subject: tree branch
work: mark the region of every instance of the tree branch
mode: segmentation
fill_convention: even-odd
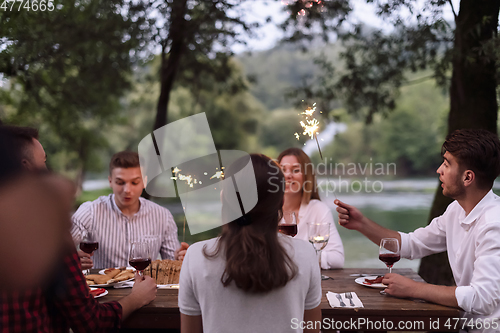
[[[456,20],[458,16],[454,8],[454,6],[452,2],[452,0],[448,0],[449,3],[451,7],[452,11],[454,15],[455,20]]]

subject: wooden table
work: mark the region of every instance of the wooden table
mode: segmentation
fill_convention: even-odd
[[[427,331],[431,330],[452,331],[445,326],[447,319],[461,317],[461,312],[457,309],[425,302],[420,300],[400,299],[380,294],[380,289],[370,288],[356,284],[351,274],[362,273],[377,275],[384,275],[388,269],[343,269],[341,270],[325,270],[321,273],[334,278],[322,281],[323,296],[321,304],[323,320],[322,332],[329,332],[338,330],[349,331],[394,331],[398,330],[409,331]],[[124,323],[123,327],[140,329],[151,328],[180,328],[180,315],[178,307],[178,290],[159,289],[155,301],[133,313]],[[340,293],[349,291],[355,292],[364,304],[364,308],[353,309],[331,308],[326,298],[326,293],[329,291]],[[117,289],[109,288],[109,294],[98,299],[103,302],[116,300],[129,294],[131,289]],[[415,280],[423,281],[412,269],[393,269],[394,272],[407,276]],[[453,327],[454,321],[450,321]]]
[[[403,330],[412,331],[428,331],[432,330],[447,331],[454,331],[444,326],[449,318],[461,318],[461,311],[457,309],[430,303],[419,300],[402,299],[380,294],[381,289],[371,288],[356,284],[351,274],[363,273],[377,275],[384,275],[388,269],[345,269],[337,270],[322,271],[323,274],[334,278],[322,281],[323,296],[321,305],[323,320],[335,320],[332,326],[344,324],[353,328],[339,326],[334,330],[391,331]],[[328,291],[339,293],[350,291],[356,292],[365,308],[353,309],[331,308],[325,296]],[[424,281],[412,269],[393,269],[393,272],[409,277],[417,281]],[[454,327],[455,321],[451,320],[450,325]],[[331,330],[323,329],[323,333]]]

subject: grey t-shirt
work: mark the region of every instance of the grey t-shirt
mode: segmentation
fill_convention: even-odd
[[[264,293],[247,293],[238,288],[232,282],[227,288],[222,285],[221,278],[225,265],[222,253],[214,259],[208,259],[201,253],[205,244],[209,253],[214,249],[217,238],[193,244],[189,248],[183,262],[180,279],[179,298],[179,304],[180,312],[186,315],[195,316],[202,315],[204,333],[265,332],[303,332],[299,329],[292,329],[293,324],[303,320],[304,310],[309,310],[318,306],[321,301],[321,285],[319,265],[312,245],[305,241],[279,235],[279,239],[298,268],[298,275],[283,287]]]

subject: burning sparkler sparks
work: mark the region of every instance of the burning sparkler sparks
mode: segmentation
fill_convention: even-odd
[[[192,188],[197,184],[202,184],[202,182],[195,178],[191,175],[185,175],[180,173],[182,170],[177,167],[175,167],[172,171],[175,175],[176,176],[172,176],[171,179],[185,181],[187,185],[191,188]]]
[[[303,135],[308,135],[311,139],[315,138],[318,148],[321,159],[323,159],[321,150],[317,136],[317,133],[319,129],[319,122],[316,118],[312,118],[316,110],[316,103],[314,103],[313,106],[305,110],[300,114],[305,115],[305,122],[300,120],[300,124],[304,130]],[[299,136],[298,133],[295,133],[295,137],[299,140]]]
[[[313,115],[316,110],[315,104],[317,103],[314,103],[312,108],[310,107],[300,114],[304,114],[308,117],[312,117]]]
[[[304,130],[303,134],[305,135],[309,135],[311,139],[315,136],[316,133],[319,129],[319,124],[318,120],[314,118],[315,119],[310,120],[306,120],[307,124],[306,126],[302,120],[300,123]]]
[[[218,171],[211,177],[209,178],[211,179],[216,178],[218,179],[223,178],[224,174],[223,171]]]
[[[308,108],[300,114],[305,115],[305,121],[300,121],[300,124],[304,130],[303,135],[308,135],[312,140],[314,136],[315,137],[319,129],[319,122],[316,118],[312,118],[316,110],[316,103],[314,103],[313,106]],[[299,137],[298,133],[294,133],[298,141]]]
[[[313,116],[316,110],[316,103],[314,103],[313,106],[308,108],[300,114],[305,115],[305,122],[300,120],[300,124],[304,130],[303,135],[308,135],[312,139],[314,138],[317,144],[319,155],[323,161],[323,157],[320,145],[317,136],[319,128],[319,121],[315,118]],[[298,133],[294,133],[294,134],[298,141],[300,137]],[[328,180],[327,187],[330,182],[327,175],[327,182]],[[337,199],[335,192],[333,192],[336,199]]]
[[[186,183],[190,188],[194,188],[195,187],[193,186],[198,184],[202,185],[202,181],[199,180],[191,175],[185,175],[180,173],[182,170],[177,167],[176,167],[172,169],[172,173],[175,174],[170,178],[173,180],[178,180],[186,182]],[[224,179],[224,170],[223,172],[224,167],[222,167],[220,171],[216,171],[215,173],[210,179],[216,178],[219,179]],[[183,242],[185,239],[186,217],[184,215],[183,228]],[[203,172],[204,176],[208,176],[208,172]],[[183,207],[183,210],[185,210],[185,207]]]

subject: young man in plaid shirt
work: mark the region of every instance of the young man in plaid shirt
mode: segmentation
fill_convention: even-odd
[[[79,258],[68,230],[65,249],[62,260],[47,284],[29,290],[15,291],[8,290],[0,291],[0,332],[69,332],[70,327],[74,332],[105,332],[118,330],[124,318],[137,309],[151,302],[156,296],[156,283],[149,277],[141,278],[136,274],[136,282],[129,295],[117,301],[105,303],[99,303],[89,293],[85,278],[82,273]],[[21,152],[22,163],[27,170],[34,171],[46,168],[45,164],[46,156],[42,146],[37,139],[38,135],[36,130],[27,128],[3,127],[17,138],[13,144],[17,144]]]

